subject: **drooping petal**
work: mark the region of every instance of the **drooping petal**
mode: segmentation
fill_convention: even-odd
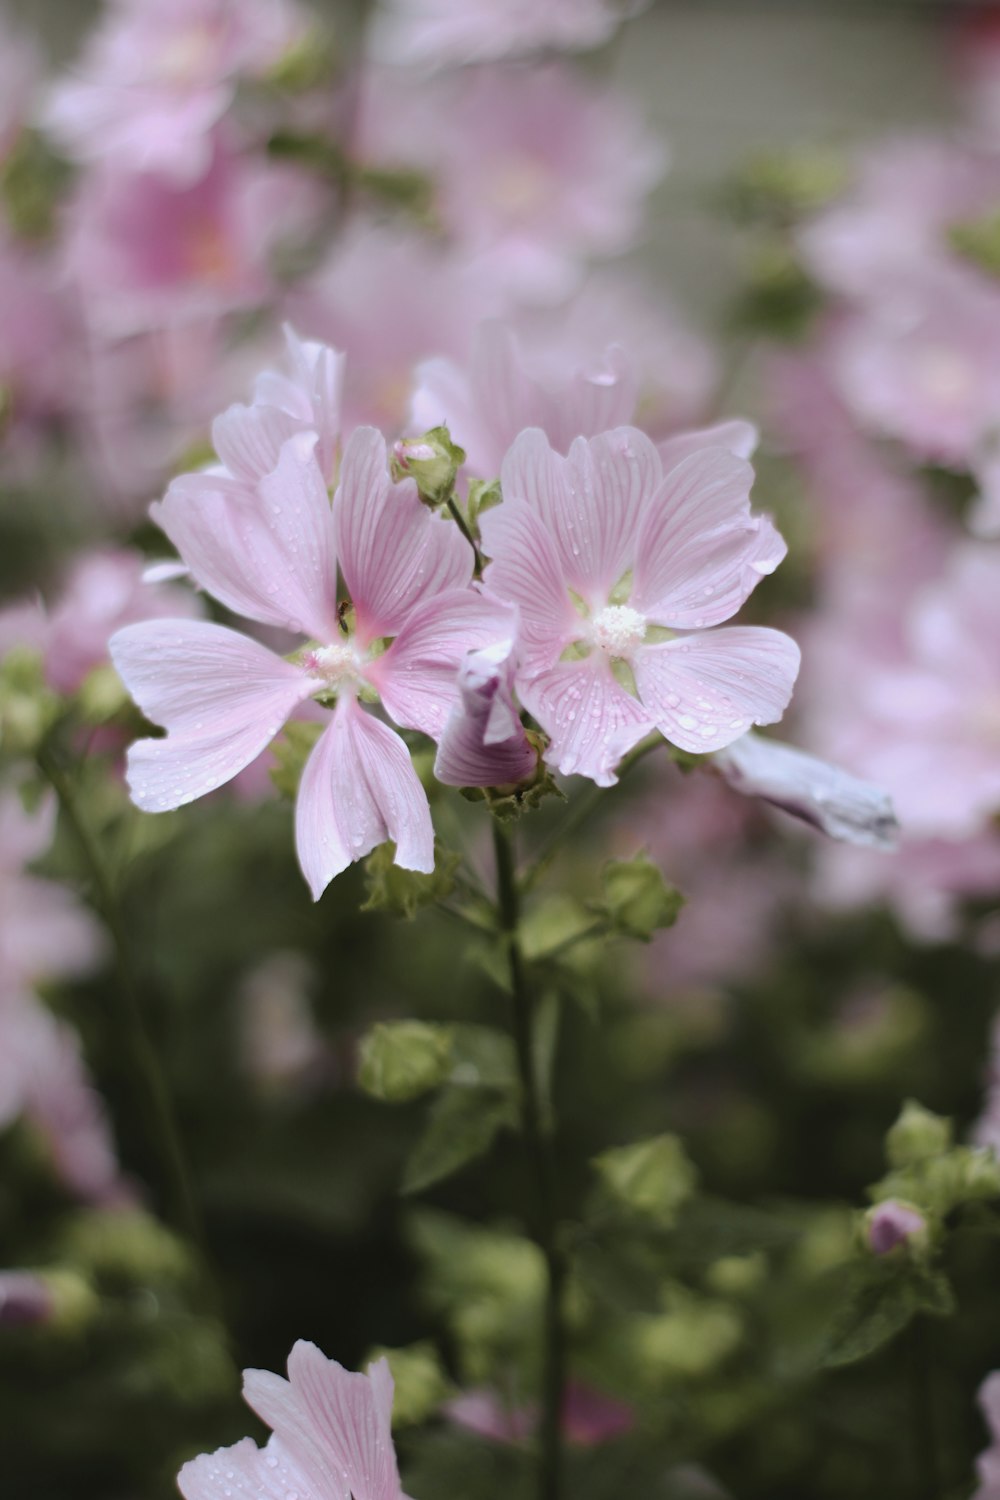
[[[714,757],[714,763],[730,787],[746,796],[756,797],[795,816],[834,839],[866,847],[890,850],[896,846],[899,828],[889,795],[878,787],[797,748],[747,732]]]
[[[643,516],[637,539],[635,575],[630,605],[655,622],[679,629],[698,629],[730,619],[765,573],[773,571],[788,549],[767,516],[751,516],[748,500],[754,474],[749,465],[724,449],[712,448],[694,452],[670,472]]]
[[[302,668],[283,660],[258,643],[222,626],[194,621],[147,621],[128,627],[113,636],[109,646],[114,665],[145,716],[168,731],[166,739],[141,739],[129,749],[127,775],[134,802],[148,812],[180,807],[227,782],[261,753],[294,709],[318,687]]]
[[[772,723],[780,718],[790,698],[799,667],[800,650],[787,634],[765,627],[732,627],[638,647],[631,660],[641,701],[663,735],[676,746],[693,753],[718,750],[730,744],[754,724]]]
[[[675,434],[657,444],[665,474],[689,456],[706,448],[721,447],[742,459],[749,460],[753,455],[759,443],[759,431],[754,423],[741,419],[730,419],[708,427]]]
[[[437,741],[458,698],[457,670],[467,652],[511,636],[516,626],[516,612],[501,600],[468,587],[440,593],[417,606],[389,650],[371,664],[366,676],[378,691],[385,709],[398,725],[419,730]]]
[[[390,1429],[392,1383],[385,1360],[372,1365],[370,1376],[347,1371],[335,1361],[327,1359],[314,1344],[298,1341],[288,1359],[289,1381],[265,1371],[245,1371],[244,1395],[251,1406],[268,1423],[291,1454],[301,1463],[324,1500],[339,1500],[349,1494],[355,1500],[400,1500],[400,1487]]]
[[[532,676],[519,678],[518,685],[522,701],[551,739],[545,758],[548,764],[561,773],[585,775],[603,787],[616,782],[615,768],[623,755],[656,726],[650,713],[616,681],[604,653],[596,652],[582,661],[559,662],[549,670]]]
[[[453,707],[440,742],[434,769],[436,778],[444,784],[458,786],[501,786],[528,780],[537,769],[537,755],[524,730],[513,702],[514,653],[511,639],[469,653],[458,670],[459,702]]]
[[[336,565],[330,504],[315,457],[316,435],[302,432],[283,443],[276,468],[262,479],[255,489],[226,475],[207,473],[182,476],[171,484],[163,501],[151,507],[151,515],[176,546],[199,584],[232,610],[249,618],[328,641],[337,635]]]
[[[388,839],[396,844],[395,863],[404,868],[429,873],[434,869],[433,828],[426,796],[401,737],[346,696],[338,704],[332,720],[311,753],[302,774],[296,808],[296,844],[301,868],[315,900],[338,873]]]
[[[288,1500],[288,1495],[295,1495],[297,1500],[328,1500],[311,1485],[301,1467],[278,1440],[273,1437],[262,1451],[251,1438],[246,1438],[236,1444],[196,1458],[183,1466],[177,1478],[177,1485],[185,1500],[229,1500],[232,1496],[244,1500]],[[345,1490],[331,1492],[332,1500],[347,1500]]]
[[[274,405],[252,405],[234,403],[212,422],[212,442],[219,459],[234,477],[252,486],[277,466],[282,446],[302,429],[302,423],[290,413]]]
[[[484,573],[484,582],[493,594],[516,605],[519,613],[519,639],[526,668],[551,664],[571,640],[581,633],[581,621],[568,594],[554,540],[526,501],[507,497],[500,506],[485,513],[480,521],[483,544],[491,561]]]
[[[411,480],[394,485],[389,480],[385,440],[375,428],[357,428],[346,445],[333,507],[337,555],[356,612],[358,641],[363,646],[381,636],[397,636],[414,608],[426,598],[471,581],[474,564],[473,551],[453,523],[434,515],[422,504]]]

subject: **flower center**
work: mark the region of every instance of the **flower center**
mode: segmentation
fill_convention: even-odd
[[[624,657],[645,639],[647,624],[646,618],[628,605],[608,605],[592,617],[589,630],[590,642],[614,657]]]
[[[360,663],[356,652],[352,644],[338,644],[319,647],[307,652],[304,658],[304,664],[309,671],[321,677],[328,686],[335,687],[347,681],[357,681],[360,677]]]

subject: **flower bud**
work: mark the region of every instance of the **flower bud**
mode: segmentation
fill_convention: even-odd
[[[952,1128],[950,1120],[932,1113],[915,1101],[910,1100],[905,1103],[899,1117],[888,1133],[886,1140],[888,1160],[892,1166],[898,1168],[917,1163],[942,1154],[949,1149],[952,1141]]]
[[[878,1256],[886,1255],[903,1245],[910,1249],[924,1248],[928,1237],[927,1222],[922,1214],[914,1207],[900,1200],[888,1199],[876,1205],[867,1212],[864,1219],[866,1244],[871,1251]]]
[[[361,1041],[358,1081],[366,1093],[384,1101],[394,1103],[407,1102],[441,1085],[451,1069],[452,1055],[448,1029],[415,1020],[376,1024]]]
[[[692,1195],[698,1176],[678,1137],[666,1134],[604,1152],[594,1159],[593,1165],[614,1198],[629,1209],[666,1225],[672,1223],[680,1206]]]
[[[390,469],[393,480],[397,482],[411,476],[416,482],[421,499],[430,506],[442,505],[453,493],[457,472],[466,459],[465,451],[453,443],[446,426],[439,426],[417,437],[400,439],[393,445]]]

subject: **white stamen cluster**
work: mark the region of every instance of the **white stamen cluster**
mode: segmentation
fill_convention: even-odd
[[[589,638],[592,644],[615,657],[624,657],[644,640],[648,622],[639,612],[627,605],[609,605],[598,612],[590,621]]]

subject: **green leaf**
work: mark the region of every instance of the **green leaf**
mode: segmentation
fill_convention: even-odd
[[[449,1075],[449,1082],[456,1087],[490,1089],[509,1092],[516,1098],[519,1092],[516,1053],[512,1039],[504,1033],[493,1028],[467,1023],[452,1025],[449,1031],[452,1066]]]
[[[408,1102],[437,1087],[445,1081],[453,1063],[450,1029],[419,1021],[408,1020],[377,1024],[360,1040],[358,1081],[363,1091],[390,1104]]]
[[[513,1127],[517,1121],[517,1108],[509,1095],[462,1087],[449,1086],[437,1098],[431,1107],[425,1129],[406,1165],[400,1190],[408,1195],[419,1192],[448,1177],[489,1150],[498,1132],[505,1127]]]
[[[955,1306],[953,1292],[947,1279],[942,1273],[923,1271],[909,1265],[902,1274],[900,1268],[881,1265],[853,1276],[853,1290],[834,1323],[831,1334],[820,1360],[821,1367],[836,1367],[856,1362],[876,1352],[894,1338],[920,1313],[941,1317],[951,1315]]]
[[[678,1209],[693,1193],[697,1180],[697,1173],[678,1136],[667,1134],[604,1152],[593,1160],[593,1165],[613,1199],[630,1210],[663,1226],[673,1225]]]
[[[608,862],[602,874],[604,899],[599,908],[618,932],[648,943],[654,931],[671,927],[676,921],[685,900],[681,893],[665,881],[661,872],[643,851],[630,860]]]
[[[396,1428],[420,1424],[435,1414],[441,1404],[451,1392],[452,1387],[435,1346],[428,1339],[402,1348],[377,1347],[370,1352],[366,1365],[383,1357],[387,1359],[394,1384],[392,1412],[392,1427]]]
[[[311,722],[292,721],[285,725],[284,733],[273,742],[272,751],[276,763],[269,773],[275,788],[284,796],[292,800],[296,797],[302,772],[306,761],[323,731],[323,725]]]
[[[386,910],[410,920],[420,908],[437,903],[447,898],[454,889],[454,874],[461,860],[460,854],[435,847],[435,870],[429,874],[403,869],[394,863],[395,845],[388,842],[377,847],[367,859],[364,868],[367,897],[360,910]]]

